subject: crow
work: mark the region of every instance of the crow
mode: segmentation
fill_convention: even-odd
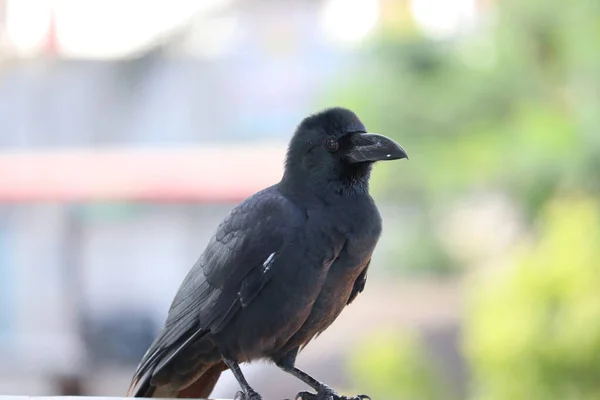
[[[296,357],[302,348],[331,325],[345,307],[363,291],[372,254],[382,232],[382,219],[369,192],[369,179],[373,164],[378,161],[409,158],[401,146],[385,136],[368,132],[355,113],[345,108],[333,107],[306,117],[298,126],[289,143],[283,176],[279,182],[254,194],[235,207],[219,225],[204,251],[183,281],[172,303],[164,326],[139,363],[128,391],[128,397],[204,398],[210,395],[222,371],[230,369],[242,389],[234,396],[238,400],[259,400],[263,398],[248,384],[238,364],[258,360],[267,360],[309,385],[315,392],[300,392],[295,397],[304,400],[350,400],[369,399],[366,395],[346,397],[294,366]]]

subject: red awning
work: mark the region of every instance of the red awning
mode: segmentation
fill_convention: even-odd
[[[28,151],[0,153],[0,202],[23,202],[124,201],[186,201],[209,202],[238,201],[261,189],[279,181],[282,174],[285,148],[280,146],[243,147],[232,146],[228,147],[161,149],[92,149]]]

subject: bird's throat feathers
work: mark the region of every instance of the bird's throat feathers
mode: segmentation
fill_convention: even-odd
[[[282,179],[279,185],[281,190],[286,194],[304,198],[306,200],[314,199],[329,203],[341,198],[365,195],[369,193],[369,180],[372,167],[370,163],[348,165],[330,172],[329,174],[308,174],[300,168],[292,165],[288,162]]]

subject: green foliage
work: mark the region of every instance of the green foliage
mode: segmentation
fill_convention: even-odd
[[[397,231],[393,230],[386,235],[386,247],[382,244],[379,248],[386,260],[393,260],[393,271],[411,277],[423,277],[442,278],[451,276],[460,271],[460,266],[444,251],[434,230],[435,222],[428,216],[419,216],[422,217],[414,221],[401,220],[402,226],[409,229],[410,234],[402,236]]]
[[[546,207],[541,222],[539,237],[535,244],[518,255],[513,268],[503,271],[500,275],[474,284],[470,310],[466,326],[465,345],[474,367],[477,399],[494,400],[522,399],[543,400],[580,400],[600,398],[600,269],[597,264],[600,259],[600,213],[594,198],[556,201]]]
[[[492,25],[477,34],[447,41],[434,41],[414,34],[406,37],[380,37],[360,56],[364,62],[339,79],[323,103],[347,105],[358,112],[370,130],[392,136],[406,148],[411,160],[402,164],[382,163],[373,174],[374,195],[398,203],[410,203],[413,223],[398,226],[399,235],[388,225],[385,234],[412,238],[388,253],[389,263],[395,267],[399,260],[413,272],[434,271],[439,275],[458,270],[435,235],[436,218],[431,210],[445,210],[444,205],[471,192],[500,191],[506,193],[527,217],[522,242],[527,244],[532,236],[534,243],[515,254],[511,268],[468,284],[473,291],[469,302],[464,341],[474,377],[474,398],[478,400],[577,400],[600,399],[600,129],[600,2],[589,0],[504,0],[496,2]],[[392,393],[400,392],[404,398],[420,399],[438,395],[411,386],[430,388],[437,383],[420,378],[428,375],[424,356],[412,341],[389,336],[372,340],[360,349],[353,367],[358,384],[381,398],[396,398]],[[581,198],[564,196],[570,193],[586,194]]]
[[[406,331],[399,332],[389,331],[385,332],[379,332],[357,345],[351,356],[349,367],[354,380],[354,386],[375,399],[416,400],[448,400],[443,395],[439,379],[417,336],[410,334]]]
[[[375,196],[399,203],[410,203],[418,223],[397,228],[415,239],[389,257],[391,264],[396,259],[413,261],[408,265],[416,270],[434,270],[431,265],[452,266],[436,237],[433,210],[444,210],[444,205],[471,192],[499,191],[508,194],[527,218],[522,242],[535,238],[534,244],[517,255],[513,268],[473,284],[465,341],[475,377],[475,396],[481,400],[577,400],[600,399],[600,269],[596,262],[600,259],[600,122],[600,2],[589,0],[498,0],[491,25],[479,33],[447,41],[434,41],[417,35],[379,38],[362,55],[363,63],[338,81],[325,101],[355,108],[370,130],[392,136],[406,147],[410,160],[401,165],[390,163],[378,166],[372,179]],[[421,361],[404,358],[378,342],[371,344],[372,357],[391,369],[422,368]],[[372,392],[389,399],[394,387],[391,383]],[[588,197],[552,202],[568,193],[582,193]],[[367,373],[366,367],[356,369],[356,373]],[[441,267],[438,272],[454,270]],[[386,235],[393,235],[389,225]],[[361,383],[368,387],[369,379]]]

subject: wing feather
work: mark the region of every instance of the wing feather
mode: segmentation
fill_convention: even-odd
[[[206,334],[222,329],[236,312],[254,298],[277,263],[277,254],[290,238],[295,228],[304,222],[305,214],[277,191],[276,186],[272,186],[247,199],[232,210],[219,226],[204,251],[185,278],[171,304],[165,325],[141,361],[132,381],[132,387],[149,373],[152,377],[170,362],[194,340]]]

